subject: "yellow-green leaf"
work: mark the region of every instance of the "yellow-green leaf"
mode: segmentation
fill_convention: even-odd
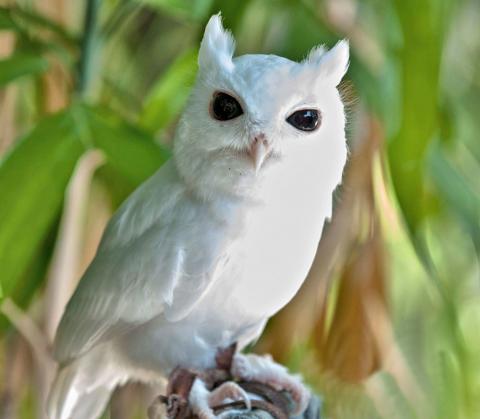
[[[140,125],[151,132],[155,132],[163,129],[169,125],[180,113],[187,99],[194,81],[197,68],[197,50],[189,50],[178,58],[170,67],[157,81],[145,101],[143,110],[140,116]]]
[[[23,52],[21,53],[17,53],[7,58],[0,61],[0,87],[23,76],[40,74],[48,69],[48,61],[44,58],[36,54]]]
[[[7,295],[13,288],[34,256],[60,211],[64,196],[64,192],[78,159],[85,149],[79,138],[75,120],[70,112],[64,112],[44,120],[28,135],[17,143],[11,151],[0,162],[0,280]]]

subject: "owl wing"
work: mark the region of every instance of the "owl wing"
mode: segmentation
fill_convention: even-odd
[[[132,195],[126,203],[112,219],[107,228],[96,256],[82,278],[67,306],[58,329],[55,341],[55,358],[63,363],[79,356],[98,344],[125,333],[160,315],[165,316],[165,321],[178,320],[190,312],[206,290],[211,282],[219,251],[218,241],[207,231],[211,226],[195,217],[202,217],[202,212],[189,201],[176,197],[176,188],[170,188],[167,176],[156,175]],[[156,206],[149,198],[157,199],[162,196],[169,201]],[[209,241],[202,243],[202,238]]]

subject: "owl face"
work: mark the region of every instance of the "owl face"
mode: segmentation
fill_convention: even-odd
[[[348,44],[343,40],[328,52],[322,47],[313,49],[307,59],[300,63],[272,55],[245,55],[233,58],[234,41],[231,35],[223,29],[220,17],[215,14],[207,25],[199,54],[199,71],[193,91],[179,124],[174,145],[174,155],[180,174],[191,187],[206,197],[210,194],[244,195],[250,193],[274,167],[288,166],[294,160],[301,162],[302,156],[309,159],[316,154],[334,153],[345,148],[344,126],[345,122],[343,107],[337,88],[348,66]]]

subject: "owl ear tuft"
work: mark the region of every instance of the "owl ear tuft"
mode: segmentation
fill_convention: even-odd
[[[334,82],[336,87],[339,84],[348,69],[349,63],[349,41],[344,39],[340,41],[332,48],[328,51],[324,53],[321,59],[321,64],[322,72]]]
[[[336,87],[340,82],[348,69],[349,61],[349,44],[347,40],[341,40],[334,47],[327,51],[324,46],[319,46],[312,49],[305,61],[305,63],[316,68],[316,72],[320,77],[329,79]]]
[[[326,52],[327,50],[325,46],[323,45],[319,45],[317,46],[312,48],[307,57],[304,61],[304,63],[307,63],[313,65],[320,63],[321,59]]]
[[[232,59],[235,47],[235,41],[231,33],[223,28],[221,14],[219,13],[210,18],[206,26],[200,48],[198,61],[200,69],[211,69],[219,66],[223,68],[230,69],[233,65]]]

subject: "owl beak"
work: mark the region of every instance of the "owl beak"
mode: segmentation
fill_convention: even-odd
[[[250,146],[248,150],[248,154],[252,160],[254,168],[257,174],[270,150],[270,146],[263,133],[255,136],[251,142]]]

